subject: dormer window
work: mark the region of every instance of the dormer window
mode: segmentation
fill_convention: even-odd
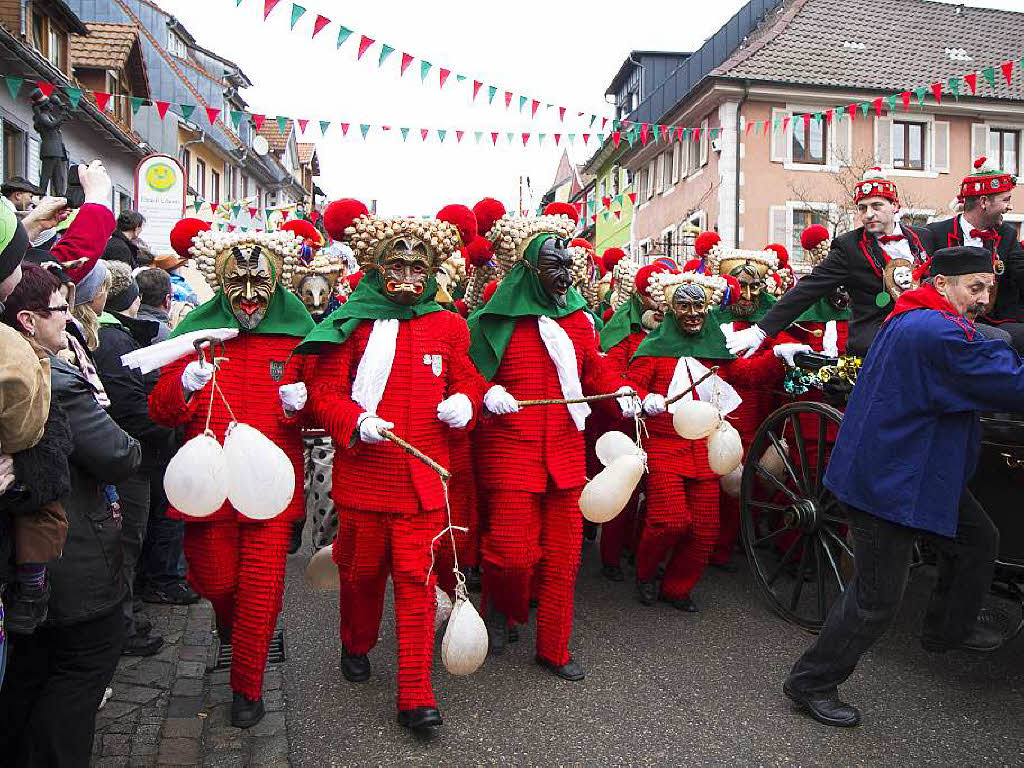
[[[187,47],[184,40],[173,32],[169,32],[168,47],[168,51],[173,55],[180,58],[187,58]]]

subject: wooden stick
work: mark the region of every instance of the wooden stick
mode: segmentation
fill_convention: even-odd
[[[715,374],[719,369],[718,365],[714,367],[692,384],[684,391],[666,400],[666,405],[670,405],[680,400],[695,389],[700,384],[707,379]]]
[[[447,482],[451,476],[448,470],[444,468],[432,459],[387,429],[379,429],[380,435],[392,442],[401,448],[407,453],[413,456],[425,464],[438,473],[442,480]]]
[[[579,404],[607,400],[620,397],[636,396],[634,392],[624,394],[614,393],[586,396],[580,398],[564,399],[553,399],[523,400],[517,401],[520,407],[543,405],[562,405]]]

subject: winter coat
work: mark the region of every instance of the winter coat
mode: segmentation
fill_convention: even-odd
[[[129,240],[120,230],[115,230],[110,237],[105,247],[102,259],[109,261],[119,261],[128,264],[131,270],[141,266],[139,262],[137,245]]]

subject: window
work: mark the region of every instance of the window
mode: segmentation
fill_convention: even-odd
[[[1016,174],[1018,170],[1019,144],[1019,132],[1014,130],[991,128],[989,132],[989,150],[990,156],[999,168]]]
[[[187,187],[191,183],[190,179],[191,157],[190,151],[186,149],[182,149],[181,154],[181,162],[185,175],[185,182]]]
[[[607,179],[602,179],[600,185],[600,195],[603,197],[607,196],[607,190],[608,188],[607,183]]]
[[[681,152],[681,145],[677,143],[673,145],[672,152],[672,168],[673,172],[672,177],[672,183],[676,183],[682,174],[680,166]]]
[[[804,252],[801,242],[801,234],[807,228],[813,225],[820,225],[831,231],[832,229],[826,212],[812,209],[793,209],[792,213],[790,241],[787,246],[790,254],[796,257],[796,261],[803,264]]]
[[[40,53],[45,55],[47,38],[46,33],[46,25],[45,18],[42,13],[34,10],[32,14],[32,38],[35,49]]]
[[[673,184],[675,179],[674,166],[674,148],[662,153],[663,163],[662,183],[661,187],[663,194]]]
[[[805,120],[803,114],[794,114],[791,121],[792,127],[792,161],[796,163],[819,164],[824,165],[826,161],[826,139],[827,127],[824,120]]]
[[[48,25],[49,28],[47,57],[51,64],[57,68],[63,71],[66,58],[64,54],[66,37],[62,30],[50,21]]]
[[[118,210],[119,212],[133,209],[133,201],[132,197],[125,193],[120,191],[116,191],[117,198]]]
[[[7,179],[17,175],[24,176],[26,172],[25,167],[25,133],[5,121],[3,125],[3,177]]]
[[[212,198],[214,202],[219,203],[221,200],[221,174],[216,171],[211,170],[211,188]]]
[[[196,191],[201,197],[206,198],[206,163],[201,159],[197,158],[196,163],[196,177],[194,182]]]
[[[925,170],[926,127],[925,123],[901,121],[894,121],[892,135],[892,162],[894,168],[908,170]]]
[[[187,55],[187,47],[183,39],[174,33],[170,31],[168,41],[168,51],[173,55],[180,58],[185,58]]]
[[[228,165],[227,170],[230,175],[230,195],[232,199],[238,199],[238,183],[239,173],[238,169]]]
[[[648,168],[640,169],[639,176],[639,194],[640,200],[645,201],[650,197],[649,192]]]
[[[619,195],[621,191],[620,184],[621,171],[619,167],[614,166],[611,173],[612,195],[615,196]]]

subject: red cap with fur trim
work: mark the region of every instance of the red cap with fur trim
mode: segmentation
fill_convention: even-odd
[[[478,231],[482,236],[486,236],[496,221],[506,214],[506,210],[503,204],[499,201],[493,198],[485,197],[473,206],[473,212],[476,216],[478,227]]]
[[[368,208],[361,201],[350,198],[330,202],[324,214],[324,227],[334,240],[345,242],[345,229],[352,225],[359,216],[369,214]]]
[[[436,214],[436,219],[450,223],[458,229],[462,245],[468,245],[478,234],[477,217],[469,207],[459,204],[452,204],[444,207]]]
[[[766,245],[764,249],[773,251],[778,255],[779,268],[788,267],[789,263],[789,254],[787,248],[780,244],[775,243]]]
[[[193,244],[193,239],[197,234],[211,229],[211,223],[195,218],[185,218],[176,223],[170,233],[170,244],[174,251],[184,260],[191,258],[189,251]]]
[[[305,241],[314,248],[318,248],[323,246],[324,242],[322,234],[316,229],[310,221],[303,219],[293,219],[284,223],[280,228],[283,231],[290,231]]]
[[[603,252],[602,259],[602,265],[605,272],[609,272],[613,270],[616,264],[626,255],[622,248],[610,247]]]
[[[637,272],[634,279],[634,289],[637,294],[646,294],[650,279],[653,274],[666,271],[665,267],[656,264],[652,264],[641,267]]]
[[[498,281],[492,279],[484,288],[482,296],[484,305],[488,302],[494,294],[499,285]]]
[[[714,246],[721,242],[721,236],[716,232],[702,232],[695,240],[694,248],[698,257],[702,258],[706,256]]]
[[[814,249],[823,242],[829,240],[830,234],[827,228],[821,225],[816,224],[808,227],[801,233],[801,244],[804,249],[809,251]]]
[[[567,203],[557,202],[552,202],[545,207],[543,211],[543,215],[567,215],[574,223],[578,224],[579,215],[575,207]]]

